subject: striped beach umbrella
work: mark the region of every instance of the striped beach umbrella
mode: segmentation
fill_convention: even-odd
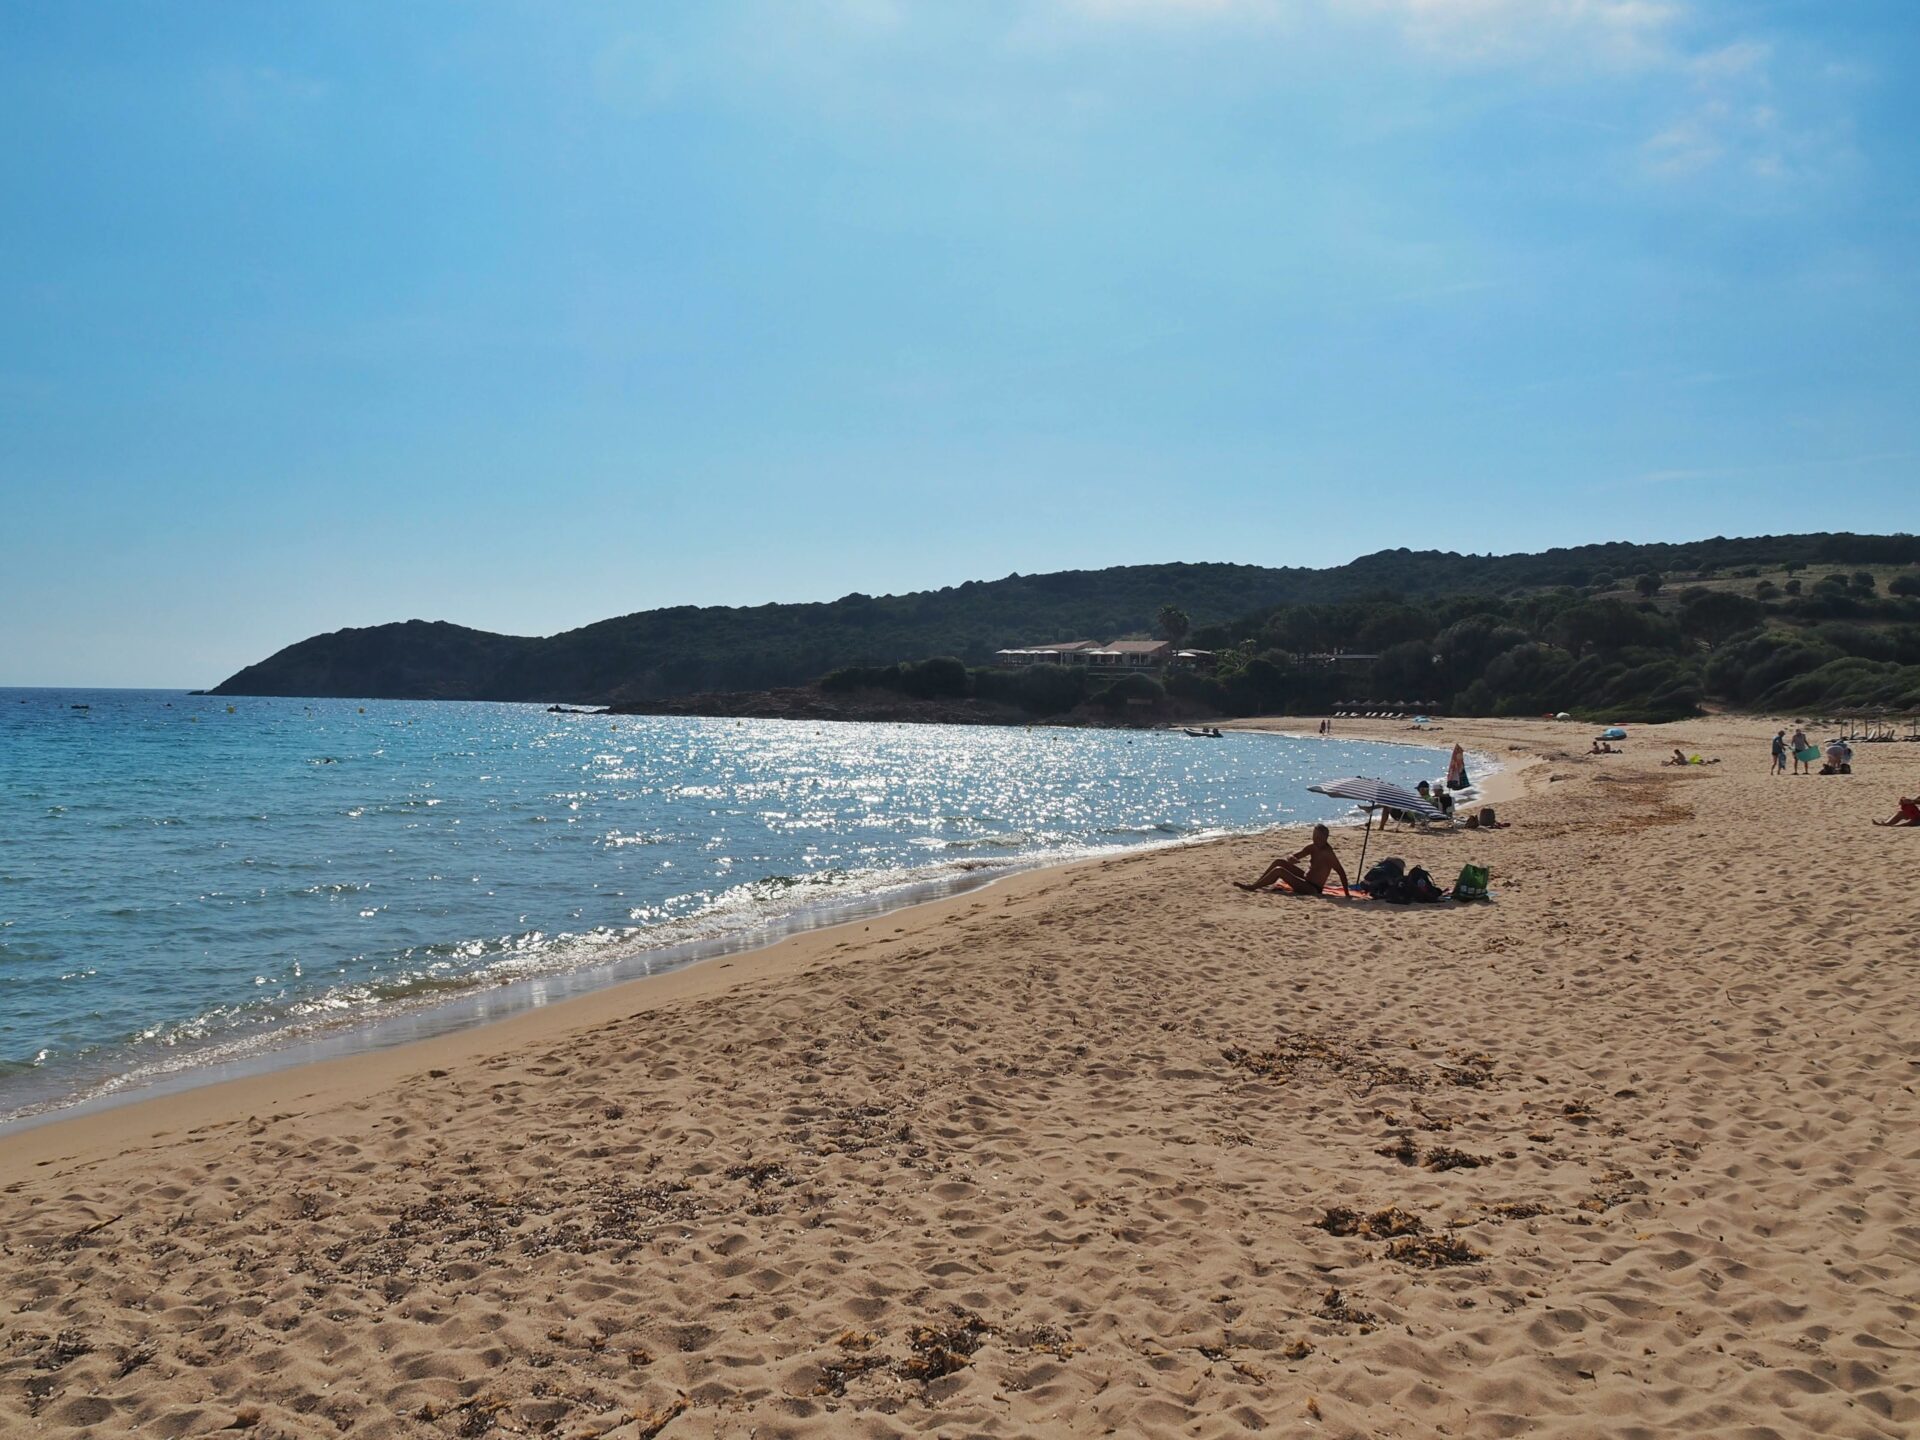
[[[1431,819],[1441,818],[1442,812],[1430,802],[1406,787],[1374,778],[1352,777],[1308,786],[1309,791],[1335,798],[1349,799],[1369,811],[1358,872],[1364,875],[1364,863],[1372,830],[1372,811],[1380,808],[1419,815]]]

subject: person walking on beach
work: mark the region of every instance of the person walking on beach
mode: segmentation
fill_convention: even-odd
[[[1770,774],[1786,773],[1788,758],[1785,729],[1780,729],[1773,738],[1771,745],[1771,761]]]
[[[1317,895],[1323,892],[1329,873],[1337,873],[1343,890],[1350,888],[1348,875],[1330,844],[1330,830],[1325,824],[1319,824],[1314,827],[1309,845],[1291,856],[1275,859],[1256,883],[1234,882],[1239,888],[1249,891],[1264,890],[1284,879],[1296,894]],[[1304,858],[1309,862],[1304,873],[1297,863]]]
[[[1811,774],[1811,761],[1804,758],[1804,753],[1809,747],[1808,739],[1803,729],[1797,727],[1791,739],[1794,766],[1793,773],[1797,775],[1802,773]]]

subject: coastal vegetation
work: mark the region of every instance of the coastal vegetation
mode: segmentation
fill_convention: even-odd
[[[1323,570],[1187,563],[1019,576],[900,596],[849,595],[825,604],[655,609],[539,640],[416,621],[312,637],[229,679],[215,693],[636,702],[811,684],[842,697],[863,690],[945,702],[976,701],[1035,717],[1126,713],[1317,713],[1357,700],[1509,716],[1567,709],[1597,717],[1678,718],[1709,704],[1761,708],[1920,708],[1920,537],[1828,534],[1649,545],[1605,544],[1510,557],[1388,550]],[[1120,677],[1066,665],[994,669],[995,650],[1045,641],[1156,635],[1216,653],[1213,669]]]
[[[1455,713],[1519,715],[1574,711],[1595,719],[1676,720],[1712,705],[1749,709],[1920,709],[1920,605],[1905,588],[1880,595],[1871,572],[1844,579],[1830,572],[1796,596],[1756,565],[1753,573],[1721,578],[1696,572],[1644,572],[1627,586],[1563,585],[1506,595],[1466,593],[1409,604],[1393,595],[1336,605],[1282,607],[1197,633],[1195,642],[1222,651],[1222,663],[1213,676],[1178,678],[1175,687],[1216,698],[1228,713],[1329,709],[1356,698],[1379,706],[1430,705]],[[1361,665],[1313,660],[1335,635],[1359,636],[1375,658]]]

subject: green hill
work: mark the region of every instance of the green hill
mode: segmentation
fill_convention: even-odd
[[[1330,646],[1375,650],[1426,639],[1419,616],[1436,617],[1443,597],[1461,597],[1448,610],[1509,616],[1516,596],[1555,594],[1566,604],[1616,592],[1630,598],[1638,575],[1686,576],[1712,587],[1728,574],[1856,566],[1901,567],[1920,561],[1916,537],[1827,534],[1639,545],[1613,543],[1501,557],[1390,549],[1321,570],[1221,564],[1171,564],[1019,576],[897,596],[847,595],[833,602],[647,610],[544,638],[510,636],[420,620],[319,634],[227,678],[213,693],[340,697],[529,700],[598,703],[803,684],[834,670],[945,655],[982,665],[999,647],[1080,638],[1104,640],[1151,633],[1161,607],[1173,604],[1191,617],[1196,640],[1253,651]]]

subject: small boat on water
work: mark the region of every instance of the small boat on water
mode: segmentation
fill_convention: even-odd
[[[1203,727],[1197,728],[1183,727],[1185,735],[1195,738],[1223,738],[1223,732],[1216,727]]]

